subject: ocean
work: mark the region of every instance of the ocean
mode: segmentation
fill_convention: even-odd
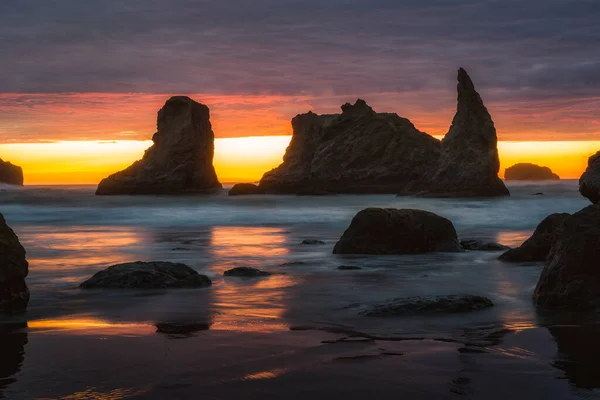
[[[507,183],[512,196],[492,199],[428,199],[387,195],[279,196],[272,195],[228,197],[226,190],[215,196],[94,196],[94,186],[1,187],[0,210],[27,250],[31,299],[27,313],[0,317],[0,399],[70,399],[289,398],[365,398],[454,398],[600,398],[600,375],[594,362],[600,354],[598,317],[594,314],[550,314],[536,311],[530,298],[544,263],[507,264],[496,260],[500,252],[467,252],[393,256],[334,255],[331,250],[356,213],[366,207],[414,208],[434,212],[453,221],[460,239],[481,239],[515,247],[527,239],[540,221],[553,212],[576,212],[590,203],[578,194],[577,181]],[[119,291],[81,291],[77,286],[96,272],[119,262],[138,261],[179,261],[212,278],[213,287],[195,290]],[[361,309],[400,296],[469,294],[489,297],[496,306],[472,313],[436,316],[380,318],[360,316]],[[223,277],[224,270],[247,266],[278,273],[261,279]],[[163,322],[201,326],[185,334],[159,333],[155,325]],[[303,239],[318,239],[326,244],[302,245]],[[337,270],[340,265],[360,266],[361,270]]]

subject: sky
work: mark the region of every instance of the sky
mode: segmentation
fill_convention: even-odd
[[[576,178],[584,170],[588,156],[600,148],[600,1],[594,0],[219,0],[1,0],[0,13],[0,157],[23,165],[26,183],[93,183],[140,157],[155,129],[157,111],[171,95],[185,94],[209,106],[216,139],[215,165],[221,181],[255,180],[279,162],[291,133],[290,118],[309,109],[320,113],[337,112],[341,104],[363,97],[376,111],[396,113],[411,120],[421,130],[440,137],[446,134],[456,107],[456,69],[461,66],[467,69],[494,119],[498,132],[502,169],[517,161],[535,161],[548,165],[563,177]]]

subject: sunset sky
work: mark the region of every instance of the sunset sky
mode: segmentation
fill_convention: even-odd
[[[279,163],[291,133],[290,118],[309,109],[319,113],[337,112],[341,104],[363,98],[378,112],[394,112],[409,119],[421,130],[440,137],[447,131],[456,107],[456,69],[460,66],[467,68],[495,121],[500,143],[501,171],[516,162],[534,162],[549,166],[563,178],[577,178],[584,169],[588,156],[600,148],[600,0],[254,0],[97,0],[2,0],[0,10],[0,157],[24,167],[26,184],[69,183],[92,183],[140,158],[155,130],[156,112],[172,94],[185,94],[209,106],[215,135],[215,164],[221,182],[258,180],[264,171]]]

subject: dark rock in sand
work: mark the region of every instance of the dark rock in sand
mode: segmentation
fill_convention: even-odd
[[[464,240],[460,242],[462,248],[466,250],[477,251],[500,251],[510,249],[510,247],[502,245],[497,243],[491,242],[485,242],[480,240],[474,239],[467,239],[469,240]]]
[[[581,195],[589,199],[592,203],[596,204],[600,199],[600,151],[588,158],[588,166],[586,170],[579,179],[579,190]]]
[[[345,265],[341,265],[336,268],[339,270],[360,270],[363,268],[358,266]]]
[[[196,323],[159,323],[155,324],[156,328],[157,328],[156,332],[165,334],[174,335],[190,335],[197,332],[209,330],[210,328],[210,324],[205,322]]]
[[[534,292],[534,300],[536,305],[546,308],[556,308],[580,311],[600,308],[600,205],[591,205],[566,218],[560,228],[556,230],[551,249]]]
[[[556,213],[548,216],[537,226],[532,236],[524,242],[521,246],[507,251],[497,258],[506,262],[519,262],[544,261],[549,253],[558,228],[571,216],[567,213]]]
[[[210,123],[208,107],[184,96],[177,96],[169,99],[158,113],[157,125],[158,131],[151,137],[154,143],[145,153],[142,159],[137,161],[127,168],[108,177],[101,181],[96,191],[96,195],[114,195],[199,193],[213,193],[223,188],[218,180],[213,166],[214,144],[214,134]]]
[[[4,388],[17,381],[16,374],[21,370],[25,356],[25,346],[28,342],[27,323],[4,323],[0,325],[0,399],[8,399],[12,397],[3,397],[7,393]]]
[[[237,267],[232,269],[231,269],[224,272],[224,276],[241,277],[260,277],[272,275],[272,272],[263,271],[255,268],[247,267]]]
[[[382,304],[373,307],[360,313],[360,315],[367,316],[378,316],[385,317],[398,316],[421,315],[445,313],[457,313],[477,311],[483,309],[488,308],[493,306],[492,301],[485,297],[469,295],[450,295],[444,296],[398,298]]]
[[[506,167],[504,176],[506,180],[560,180],[560,177],[556,174],[552,172],[550,168],[530,163],[519,163],[507,168]]]
[[[30,297],[30,293],[25,281],[28,274],[28,263],[26,259],[26,252],[15,233],[7,224],[2,214],[0,214],[0,313],[19,311],[26,309]]]
[[[437,166],[425,181],[412,183],[405,189],[404,194],[415,193],[419,195],[430,197],[485,197],[506,196],[510,193],[498,176],[499,164],[496,129],[489,113],[466,71],[460,67],[458,74],[458,90],[457,110],[449,130],[441,142],[441,155]]]
[[[407,209],[397,209],[367,208],[356,214],[349,226],[335,246],[333,252],[337,254],[412,254],[432,252],[458,252],[462,250],[457,238],[456,232],[452,222],[442,217],[427,211]]]
[[[321,240],[313,239],[304,239],[301,244],[308,245],[321,245],[325,244],[325,242]]]
[[[0,183],[2,183],[14,185],[18,185],[22,186],[24,181],[22,168],[11,163],[7,161],[0,160]]]
[[[84,289],[104,288],[105,289],[150,289],[173,288],[200,288],[210,286],[212,283],[208,277],[200,274],[185,264],[168,262],[142,262],[138,261],[129,263],[117,264],[97,273],[92,277],[81,284],[80,287]]]
[[[255,195],[264,194],[264,191],[254,184],[248,183],[238,183],[231,188],[228,193],[229,196],[250,195]]]
[[[358,99],[354,105],[347,103],[342,106],[342,114],[318,115],[311,112],[296,116],[292,121],[293,135],[281,165],[264,174],[258,187],[270,193],[317,194],[352,193],[396,193],[410,181],[420,179],[436,165],[439,155],[440,141],[416,129],[409,120],[392,113],[377,113],[362,100]]]

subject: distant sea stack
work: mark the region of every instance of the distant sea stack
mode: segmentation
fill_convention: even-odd
[[[145,153],[143,157],[124,170],[111,175],[100,182],[96,192],[97,195],[132,195],[155,194],[204,193],[212,193],[221,189],[213,164],[214,148],[214,134],[211,126],[208,107],[184,96],[176,96],[169,99],[158,113],[157,131],[152,138],[154,143]]]
[[[319,194],[332,193],[396,193],[411,181],[421,179],[435,166],[440,153],[440,141],[420,131],[407,119],[391,113],[377,113],[363,100],[359,99],[353,104],[343,104],[341,114],[320,115],[310,112],[296,116],[292,121],[293,135],[280,166],[264,174],[259,184],[260,189],[268,193]]]
[[[21,185],[22,187],[24,181],[22,168],[11,163],[7,161],[0,160],[0,183],[15,185]]]
[[[293,135],[280,166],[264,174],[258,187],[268,193],[322,194],[331,193],[389,193],[405,195],[419,195],[435,197],[488,197],[510,195],[498,175],[499,167],[496,132],[492,120],[473,84],[465,70],[461,68],[458,73],[458,108],[450,130],[442,142],[419,130],[407,119],[391,113],[376,113],[364,100],[358,99],[355,104],[342,105],[342,114],[318,115],[311,112],[296,116],[292,121]]]
[[[505,169],[504,179],[509,180],[559,180],[560,178],[557,174],[553,173],[550,168],[530,163],[518,163]]]

